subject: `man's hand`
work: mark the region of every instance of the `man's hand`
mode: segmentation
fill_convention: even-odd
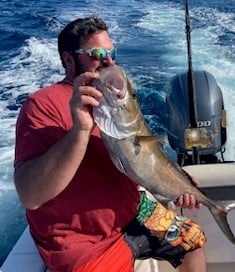
[[[99,106],[99,100],[102,96],[102,93],[90,85],[93,80],[98,77],[98,74],[94,72],[85,72],[76,78],[74,82],[73,93],[70,103],[71,110],[74,123],[74,125],[78,125],[80,130],[85,130],[90,131],[94,127],[94,123],[92,113],[92,107]]]
[[[197,202],[197,201],[193,195],[185,194],[183,194],[174,202],[176,206],[183,208],[190,208],[188,209],[197,208],[201,208],[202,206],[202,204]],[[197,187],[199,184],[199,182],[192,177],[193,184],[194,183]]]

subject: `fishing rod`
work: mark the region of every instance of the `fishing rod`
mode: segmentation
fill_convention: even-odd
[[[189,9],[189,5],[188,0],[185,0],[185,27],[187,43],[187,47],[188,65],[187,80],[188,78],[188,92],[189,106],[189,110],[190,128],[193,129],[197,129],[197,123],[198,119],[196,103],[196,98],[195,83],[192,65],[191,41],[191,31],[190,22]],[[199,164],[200,162],[198,151],[198,149],[196,146],[192,146],[192,155],[193,163],[195,164]]]

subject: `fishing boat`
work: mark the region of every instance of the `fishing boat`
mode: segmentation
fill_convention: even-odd
[[[188,1],[186,1],[186,29],[188,52],[188,71],[177,75],[171,81],[168,94],[166,100],[168,111],[168,141],[171,147],[176,152],[177,163],[188,173],[200,182],[199,188],[209,197],[217,201],[221,201],[225,204],[235,201],[235,162],[231,161],[225,161],[223,155],[225,151],[226,141],[226,111],[224,107],[222,91],[218,85],[215,78],[208,71],[194,71],[192,68],[190,38],[190,29],[188,9]],[[207,238],[207,242],[205,248],[208,272],[234,272],[235,262],[235,245],[230,242],[221,231],[208,209],[205,206],[200,209],[184,209],[184,215],[197,221],[202,227],[205,232]],[[0,272],[49,272],[49,271],[41,258],[35,246],[27,226],[25,230],[11,251],[0,269]],[[178,271],[165,261],[159,261],[151,259],[137,260],[135,263],[135,272],[169,272]],[[231,211],[228,215],[228,222],[234,234],[235,232],[235,212]]]

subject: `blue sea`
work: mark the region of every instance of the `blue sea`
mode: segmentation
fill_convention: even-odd
[[[166,135],[165,112],[165,96],[169,80],[177,73],[187,71],[187,57],[184,12],[184,0],[164,0],[115,0],[111,1],[85,0],[62,1],[54,0],[0,0],[0,38],[1,42],[0,51],[0,142],[0,264],[1,264],[25,227],[26,223],[23,209],[18,200],[13,181],[13,169],[15,134],[15,124],[20,107],[27,96],[39,88],[63,78],[64,72],[61,65],[57,51],[57,36],[62,27],[71,20],[93,14],[103,17],[109,26],[111,36],[118,50],[118,56],[117,63],[122,66],[136,84],[142,110],[152,130],[157,134]],[[223,93],[225,107],[228,117],[227,142],[225,156],[227,160],[235,160],[235,23],[235,0],[192,0],[188,3],[190,7],[193,69],[204,69],[213,74]]]

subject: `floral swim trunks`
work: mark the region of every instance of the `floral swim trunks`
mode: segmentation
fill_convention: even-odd
[[[142,191],[141,196],[141,200],[137,217],[130,223],[124,231],[124,236],[125,240],[131,249],[135,259],[149,258],[162,259],[169,261],[174,267],[176,267],[181,264],[185,254],[191,251],[202,247],[206,241],[205,236],[200,226],[193,221],[181,215],[178,215],[174,212],[165,208],[160,202],[152,202]]]

